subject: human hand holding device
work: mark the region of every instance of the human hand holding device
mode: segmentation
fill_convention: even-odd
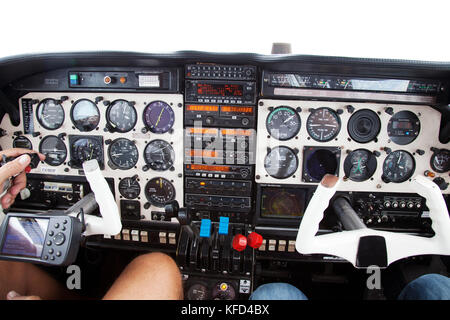
[[[26,187],[26,174],[25,169],[33,162],[32,166],[36,167],[37,155],[39,160],[43,161],[46,156],[33,150],[18,148],[16,148],[5,150],[0,152],[0,160],[5,159],[5,163],[0,167],[0,195],[3,194],[1,197],[1,205],[3,209],[10,207],[13,203],[16,197],[20,192],[20,191]]]

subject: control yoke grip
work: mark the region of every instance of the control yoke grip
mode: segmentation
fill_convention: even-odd
[[[445,201],[438,186],[427,178],[417,175],[409,186],[412,192],[420,194],[426,199],[430,212],[430,216],[435,234],[432,238],[427,238],[405,234],[374,230],[367,228],[321,235],[316,235],[325,211],[339,184],[339,178],[331,175],[325,175],[315,192],[304,214],[297,234],[296,245],[297,251],[302,254],[327,254],[336,256],[346,259],[356,267],[361,268],[367,267],[372,264],[377,265],[381,268],[386,267],[393,262],[410,256],[435,254],[440,255],[450,255],[450,220]],[[375,258],[370,261],[370,250],[385,250],[385,252],[378,252],[375,257],[385,257],[385,263]],[[362,263],[362,257],[364,257],[364,263]]]

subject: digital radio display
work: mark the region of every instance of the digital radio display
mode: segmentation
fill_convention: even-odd
[[[186,169],[201,171],[205,171],[222,172],[228,172],[230,171],[230,167],[228,166],[217,166],[207,165],[194,164],[190,165],[186,165]]]
[[[193,128],[188,128],[186,129],[188,133],[188,134],[193,135],[217,135],[218,133],[218,129],[212,128],[204,128],[198,127],[200,128],[195,127]]]
[[[203,111],[212,112],[216,112],[219,110],[219,106],[215,105],[187,105],[186,108],[187,111]]]
[[[222,129],[220,133],[224,136],[230,135],[235,136],[252,136],[253,132],[253,130],[235,129]]]
[[[239,97],[243,96],[243,86],[236,84],[222,84],[202,83],[197,83],[197,92],[198,96],[210,96],[233,97]]]
[[[240,113],[251,114],[253,113],[253,109],[252,107],[248,107],[230,106],[221,106],[221,112]]]
[[[186,150],[186,155],[193,157],[214,158],[217,158],[219,155],[217,151],[207,150],[200,150],[196,149],[194,150]]]
[[[407,130],[413,129],[413,126],[411,122],[409,121],[393,121],[392,125],[393,127],[393,129],[409,129]]]

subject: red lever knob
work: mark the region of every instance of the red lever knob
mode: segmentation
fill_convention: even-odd
[[[27,166],[24,171],[27,173],[29,173],[31,170],[31,166]]]
[[[249,234],[247,238],[248,240],[248,245],[253,248],[256,249],[257,249],[262,245],[263,241],[263,237],[259,234],[255,232],[253,232]]]
[[[238,234],[234,236],[232,244],[233,248],[234,249],[238,251],[242,251],[246,248],[247,244],[247,238],[241,234]]]

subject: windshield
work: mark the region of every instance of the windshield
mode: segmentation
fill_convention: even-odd
[[[0,50],[0,57],[20,54],[83,51],[131,51],[152,53],[191,50],[217,52],[245,52],[270,54],[272,42],[287,42],[292,44],[292,53],[318,55],[439,61],[449,61],[448,22],[449,2],[435,0],[423,2],[416,6],[416,1],[403,1],[381,0],[369,3],[361,1],[288,1],[284,0],[270,1],[253,1],[231,0],[220,2],[207,0],[181,1],[151,1],[129,0],[125,1],[81,0],[71,2],[46,0],[36,1],[25,1],[15,0],[3,5],[0,25],[2,32]]]

